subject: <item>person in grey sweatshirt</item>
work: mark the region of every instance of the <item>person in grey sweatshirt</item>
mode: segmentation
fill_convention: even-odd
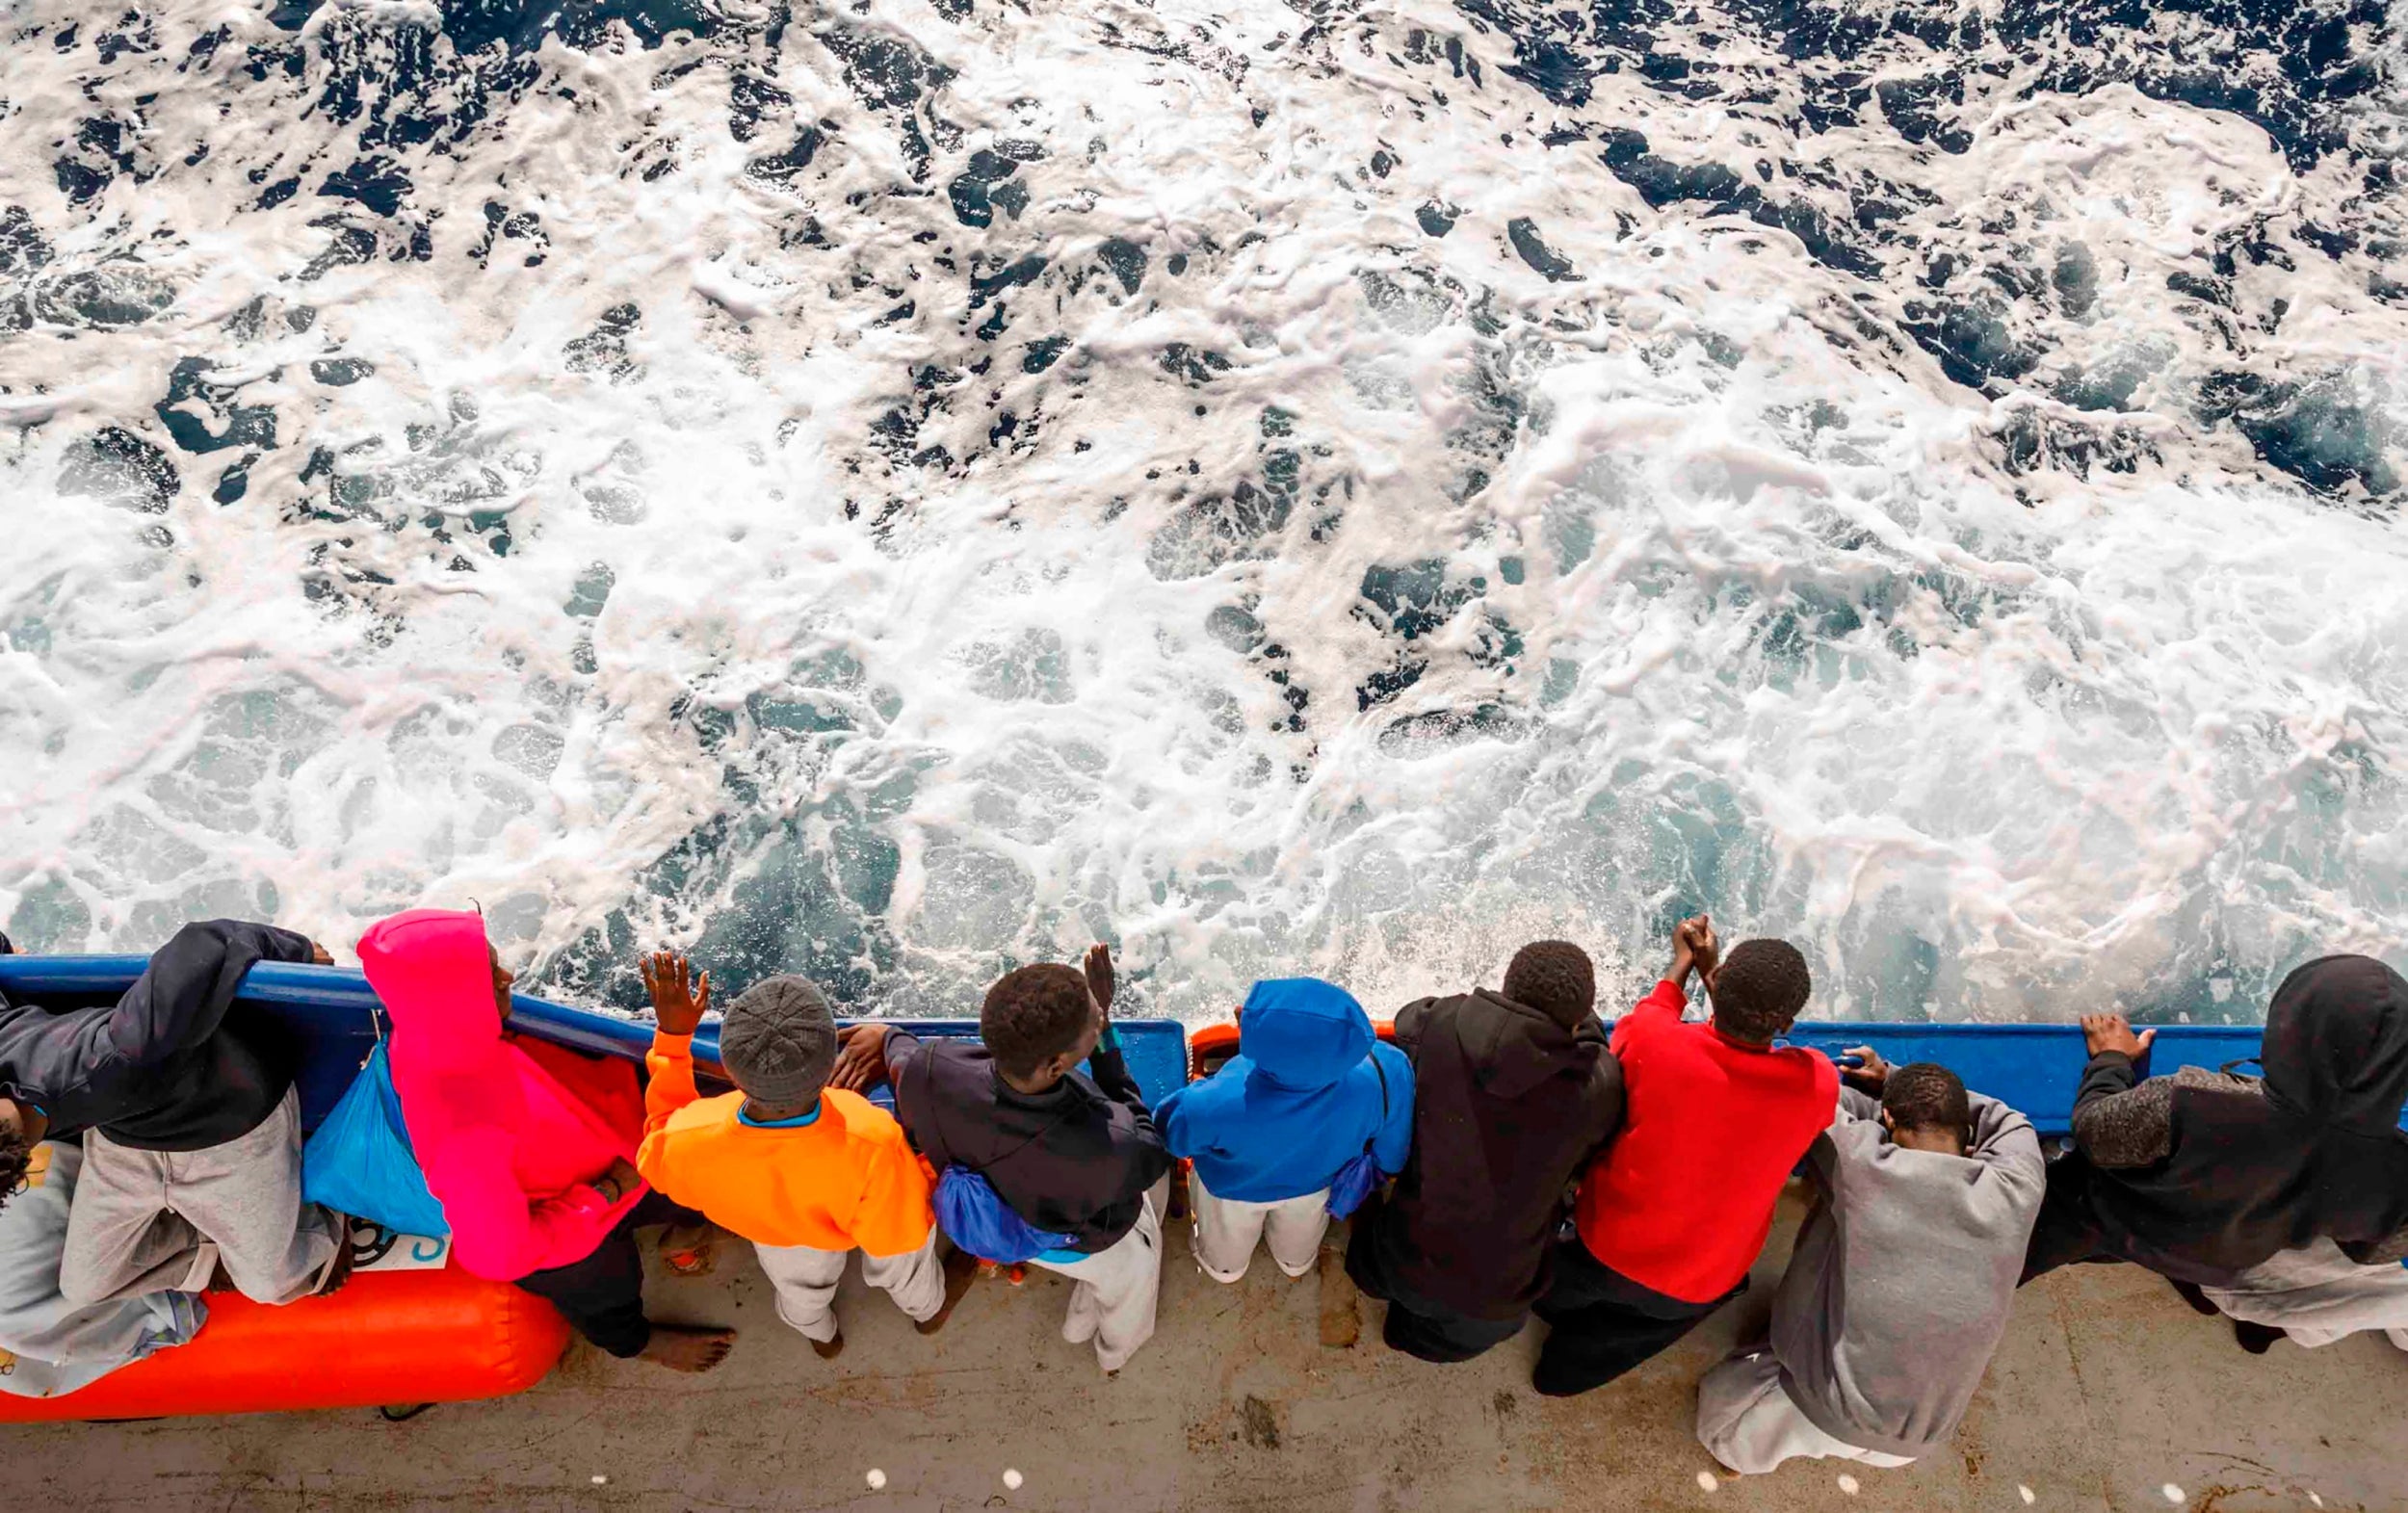
[[[1697,1436],[1706,1448],[1736,1474],[1759,1474],[1795,1456],[1846,1459],[1882,1467],[1903,1466],[1953,1435],[2007,1322],[2025,1252],[2047,1185],[2043,1153],[2028,1118],[1995,1100],[1969,1094],[1955,1073],[1930,1062],[1893,1069],[1868,1048],[1859,1048],[1863,1068],[1847,1075],[1832,1125],[1809,1150],[1806,1164],[1819,1197],[1799,1234],[1773,1305],[1769,1340],[1746,1346],[1708,1373],[1699,1386]]]

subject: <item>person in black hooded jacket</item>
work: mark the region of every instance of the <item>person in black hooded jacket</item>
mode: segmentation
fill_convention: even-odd
[[[1398,1013],[1393,1035],[1413,1063],[1416,1092],[1412,1151],[1390,1197],[1367,1205],[1353,1222],[1346,1266],[1359,1289],[1389,1303],[1382,1337],[1390,1347],[1436,1363],[1466,1361],[1516,1335],[1548,1287],[1554,1243],[1577,1177],[1618,1130],[1623,1105],[1620,1070],[1594,1011],[1594,970],[1585,952],[1569,942],[1546,941],[1523,947],[1509,966],[1502,993],[1486,989],[1412,1003]]]
[[[263,925],[217,919],[183,926],[116,1004],[63,1011],[0,1000],[0,1154],[41,1138],[83,1138],[87,1155],[69,1216],[60,1281],[61,1294],[79,1305],[163,1291],[200,1291],[221,1265],[236,1288],[256,1301],[276,1305],[341,1285],[349,1253],[334,1216],[301,1198],[301,1118],[288,1066],[255,1028],[229,1014],[247,974],[258,960],[327,963],[331,958],[303,935]]]
[[[2146,1053],[2155,1031],[2134,1034],[2120,1015],[2087,1016],[2083,1024],[2090,1053],[2072,1119],[2078,1149],[2056,1162],[2026,1261],[2025,1282],[2063,1264],[2130,1260],[2184,1285],[2221,1287],[2278,1253],[2329,1238],[2352,1260],[2368,1263],[2408,1255],[2408,1136],[2397,1127],[2408,1092],[2408,981],[2376,959],[2340,954],[2310,962],[2289,974],[2269,1005],[2261,1052],[2262,1079],[2191,1068],[2135,1083],[2134,1063]]]

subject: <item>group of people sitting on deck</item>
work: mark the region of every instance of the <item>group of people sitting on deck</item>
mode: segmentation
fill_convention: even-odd
[[[735,1335],[648,1319],[637,1229],[660,1224],[670,1269],[704,1266],[721,1231],[751,1240],[783,1319],[828,1358],[845,1346],[833,1301],[850,1258],[926,1334],[938,1330],[985,1262],[1024,1262],[1072,1280],[1063,1334],[1116,1372],[1153,1334],[1171,1178],[1182,1161],[1199,1268],[1235,1284],[1262,1246],[1290,1278],[1316,1272],[1333,1216],[1350,1218],[1343,1271],[1385,1307],[1386,1344],[1426,1362],[1465,1362],[1544,1321],[1532,1387],[1551,1396],[1589,1392],[1647,1362],[1745,1290],[1786,1182],[1802,1171],[1814,1195],[1760,1337],[1699,1382],[1697,1437],[1725,1467],[1754,1474],[1799,1455],[1901,1466],[1950,1436],[1972,1401],[2022,1283],[2069,1262],[2132,1261],[2159,1271],[2260,1351],[2283,1328],[2308,1345],[2376,1328],[2408,1349],[2408,981],[2369,956],[2327,956],[2291,972],[2268,1006],[2260,1078],[2196,1071],[2140,1079],[2153,1032],[2093,1014],[2070,1149],[2050,1161],[2028,1118],[1930,1062],[1892,1068],[1869,1047],[1844,1059],[1781,1043],[1812,994],[1805,957],[1781,940],[1747,940],[1725,952],[1703,916],[1678,926],[1669,970],[1638,1004],[1610,1024],[1597,1017],[1591,958],[1561,940],[1524,946],[1498,986],[1405,1004],[1385,1042],[1352,996],[1312,978],[1257,982],[1240,1013],[1238,1056],[1148,1108],[1114,1032],[1112,955],[1013,969],[986,992],[976,1041],[867,1021],[840,1029],[826,996],[799,977],[771,977],[724,1005],[715,1070],[734,1090],[704,1096],[693,1041],[713,1003],[709,977],[666,952],[640,965],[656,1015],[647,1077],[509,1031],[510,982],[475,914],[415,909],[372,926],[357,952],[390,1025],[385,1050],[411,1148],[464,1269],[544,1295],[599,1349],[692,1371],[719,1365]],[[214,1288],[280,1305],[343,1285],[348,1219],[304,1201],[300,1116],[285,1051],[229,1009],[254,962],[329,960],[309,939],[266,926],[221,921],[186,926],[116,1004],[59,1010],[0,1001],[0,1390],[54,1394],[194,1333]],[[1707,1018],[1687,1018],[1692,983],[1712,1001]]]

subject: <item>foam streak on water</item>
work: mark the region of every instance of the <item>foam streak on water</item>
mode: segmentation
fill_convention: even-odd
[[[1496,968],[1531,933],[1572,932],[1631,989],[1683,910],[1801,941],[1833,1014],[2050,1019],[2111,1001],[2159,1016],[2253,1017],[2276,974],[2323,949],[2408,956],[2408,546],[2396,520],[2408,345],[2395,30],[2378,6],[1725,5],[1545,12],[1500,3],[729,6],[370,3],[92,7],[17,0],[0,12],[0,921],[31,949],[146,948],[186,914],[261,912],[340,941],[387,909],[474,900],[549,987],[626,1003],[637,943],[694,943],[725,981],[790,966],[884,1009],[962,1011],[1000,964],[1114,938],[1156,1009],[1211,1013],[1259,972],[1328,972],[1378,1006]]]

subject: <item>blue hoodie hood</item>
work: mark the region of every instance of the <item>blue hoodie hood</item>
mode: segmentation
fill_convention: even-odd
[[[1155,1118],[1172,1154],[1194,1161],[1194,1175],[1218,1198],[1251,1202],[1278,1202],[1325,1189],[1341,1167],[1370,1147],[1383,1172],[1400,1171],[1411,1143],[1413,1080],[1410,1063],[1400,1051],[1378,1041],[1369,1018],[1351,994],[1317,978],[1258,981],[1250,992],[1241,1021],[1241,1052],[1209,1079],[1179,1088],[1157,1107]]]
[[[1300,978],[1256,981],[1249,993],[1240,1022],[1242,1054],[1252,1065],[1255,1074],[1276,1087],[1305,1092],[1333,1083],[1365,1059],[1376,1038],[1366,1012],[1350,993],[1320,979]]]

